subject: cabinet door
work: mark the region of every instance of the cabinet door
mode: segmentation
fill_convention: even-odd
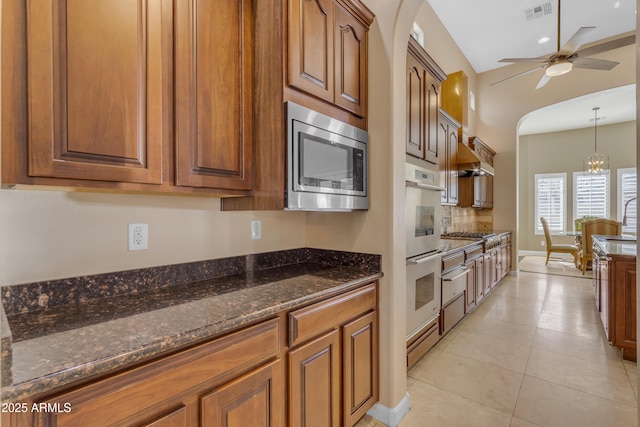
[[[158,184],[162,182],[162,150],[169,137],[167,119],[171,111],[169,94],[171,75],[171,1],[139,1],[54,0],[50,1],[30,1],[27,6],[29,142],[28,174],[32,176]]]
[[[145,424],[141,427],[188,427],[187,417],[187,413],[186,408],[183,406],[178,409],[150,423]]]
[[[449,177],[449,169],[450,165],[448,161],[447,154],[448,143],[447,139],[448,133],[448,127],[446,123],[442,122],[438,124],[438,137],[441,146],[440,150],[441,154],[439,158],[440,185],[446,189],[441,192],[441,204],[447,204],[449,199],[448,195],[449,191],[448,181]]]
[[[484,297],[485,279],[485,260],[484,256],[481,256],[475,260],[475,270],[476,268],[475,277],[476,302],[477,304]]]
[[[284,421],[283,412],[283,396],[281,364],[279,359],[266,366],[258,369],[202,397],[201,402],[202,413],[201,426],[206,427],[244,427],[248,426],[263,427],[277,427],[282,426]]]
[[[289,0],[289,50],[288,73],[288,84],[327,101],[333,102],[334,90],[333,74],[334,70],[334,7],[333,0]]]
[[[362,23],[344,8],[341,4],[335,2],[335,84],[334,103],[352,112],[360,117],[366,117],[367,95],[367,62],[368,30]]]
[[[467,263],[466,262],[465,267],[470,270],[467,276],[467,281],[465,294],[466,304],[465,309],[465,313],[470,311],[474,307],[476,303],[476,291],[475,287],[476,283],[476,261],[471,261]]]
[[[289,354],[289,427],[330,427],[340,425],[340,395],[341,384],[340,347],[339,330],[334,330],[292,351]]]
[[[439,148],[438,144],[439,132],[438,130],[440,98],[440,86],[435,79],[426,73],[425,102],[426,125],[425,148],[424,157],[426,161],[436,164],[439,162]],[[457,154],[457,144],[455,148]],[[457,141],[457,133],[456,138]]]
[[[406,153],[419,158],[424,158],[425,143],[425,130],[424,126],[425,122],[424,110],[425,106],[425,72],[423,67],[414,56],[408,53],[407,58],[407,130]]]
[[[378,336],[376,316],[376,312],[372,312],[342,326],[343,344],[343,390],[344,426],[353,426],[378,399]]]
[[[252,23],[251,0],[188,0],[176,2],[176,185],[183,186],[243,190],[249,190],[252,185],[252,48],[251,33]]]
[[[485,271],[484,280],[484,295],[487,295],[491,289],[495,267],[495,258],[490,253],[484,254],[484,267]]]
[[[447,182],[448,203],[452,205],[457,205],[459,196],[458,177],[458,137],[457,128],[448,125],[447,130],[447,151],[446,155],[447,159],[447,173],[448,177]]]
[[[636,265],[635,261],[621,261],[615,261],[615,277],[611,286],[615,286],[615,290],[611,297],[616,299],[612,303],[613,310],[612,317],[615,326],[613,331],[611,331],[612,339],[612,344],[622,349],[624,359],[632,360],[636,360],[637,331],[636,322],[636,289],[637,285]]]

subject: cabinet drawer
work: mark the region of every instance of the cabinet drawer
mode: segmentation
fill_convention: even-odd
[[[332,328],[336,327],[361,314],[376,308],[376,283],[372,283],[361,288],[293,312],[289,313],[289,347],[292,347],[304,341],[314,337]]]
[[[444,335],[464,317],[465,309],[465,302],[464,293],[458,297],[442,309],[441,313],[442,331],[442,335]]]
[[[273,319],[216,340],[80,388],[47,400],[46,403],[63,405],[68,402],[74,410],[68,413],[57,413],[41,414],[45,418],[43,425],[68,426],[137,425],[141,422],[151,419],[157,419],[157,414],[167,413],[167,409],[183,402],[195,388],[207,388],[227,381],[277,356],[279,349],[279,319]]]
[[[442,304],[443,306],[456,297],[463,293],[467,285],[467,278],[471,271],[466,268],[461,268],[456,270],[455,270],[442,277]]]
[[[407,348],[407,370],[411,369],[440,339],[439,330],[439,316],[437,322],[432,325],[425,333]]]
[[[465,261],[467,261],[475,258],[483,254],[483,249],[482,245],[477,245],[479,246],[474,246],[465,250]]]
[[[464,251],[460,251],[452,254],[447,254],[442,257],[442,272],[446,272],[460,265],[464,264],[465,259],[465,255]]]

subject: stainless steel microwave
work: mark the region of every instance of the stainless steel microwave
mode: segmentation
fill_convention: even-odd
[[[367,144],[368,136],[366,131],[288,101],[286,105],[287,129],[287,168],[286,209],[293,210],[307,210],[348,211],[368,209],[368,182],[367,178],[368,162]]]

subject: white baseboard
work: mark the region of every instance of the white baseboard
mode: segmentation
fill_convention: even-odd
[[[391,427],[397,427],[399,423],[408,412],[410,408],[410,402],[409,396],[408,392],[395,408],[389,408],[377,402],[367,413],[367,414]]]

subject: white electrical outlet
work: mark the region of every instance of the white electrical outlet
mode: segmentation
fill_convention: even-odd
[[[131,251],[144,250],[148,249],[148,224],[128,224],[128,250]]]
[[[260,220],[252,220],[251,223],[251,239],[253,240],[257,240],[261,239],[261,235],[262,229]]]
[[[545,241],[543,240],[541,240],[540,243],[541,246],[545,246]]]

